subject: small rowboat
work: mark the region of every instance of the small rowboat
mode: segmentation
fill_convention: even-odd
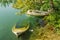
[[[17,25],[14,25],[12,29],[12,31],[17,37],[29,29],[29,26],[21,28],[16,28],[15,26]]]
[[[51,9],[47,11],[43,11],[35,10],[28,10],[27,13],[28,15],[39,16],[44,16],[49,15],[52,11],[54,9]]]

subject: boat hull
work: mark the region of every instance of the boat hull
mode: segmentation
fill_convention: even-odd
[[[15,28],[15,25],[12,29],[12,31],[17,37],[29,29],[29,26],[28,26],[25,28],[26,27],[22,28]]]

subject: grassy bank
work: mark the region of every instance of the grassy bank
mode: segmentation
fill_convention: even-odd
[[[60,34],[57,34],[57,33],[54,27],[52,26],[54,25],[50,25],[48,24],[44,27],[40,27],[42,28],[36,27],[32,29],[35,31],[32,32],[28,31],[21,36],[21,39],[24,40],[60,40]]]

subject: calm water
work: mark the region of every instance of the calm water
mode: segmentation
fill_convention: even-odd
[[[15,24],[19,21],[20,21],[24,18],[26,17],[24,15],[20,16],[14,14],[17,12],[18,12],[18,10],[11,7],[11,5],[6,7],[1,7],[0,5],[0,40],[18,40],[14,34],[13,34],[11,30],[14,25]]]

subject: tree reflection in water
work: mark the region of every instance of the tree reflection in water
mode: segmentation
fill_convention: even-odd
[[[0,0],[0,2],[1,6],[5,6],[3,7],[9,6],[9,4],[14,3],[17,1],[15,0]]]

